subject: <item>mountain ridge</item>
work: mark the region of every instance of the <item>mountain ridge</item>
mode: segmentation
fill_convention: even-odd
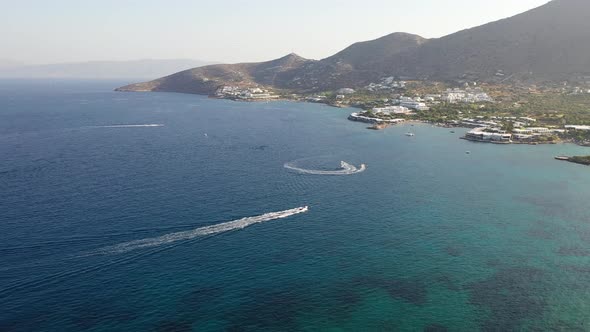
[[[197,68],[167,76],[155,81],[134,84],[117,89],[121,91],[161,91],[211,94],[221,85],[249,86],[253,85],[298,92],[308,92],[332,90],[344,87],[360,87],[383,78],[393,76],[408,79],[445,81],[469,80],[491,82],[514,80],[535,82],[567,80],[579,76],[590,76],[590,17],[590,0],[553,0],[544,5],[514,16],[461,31],[436,39],[428,39],[408,33],[398,32],[372,40],[353,44],[334,55],[321,60],[309,60],[293,54],[267,62],[209,66]]]

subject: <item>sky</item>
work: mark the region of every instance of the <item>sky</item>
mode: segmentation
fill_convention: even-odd
[[[32,64],[71,62],[149,59],[193,59],[228,63],[270,60],[294,52],[306,58],[317,59],[328,57],[355,42],[374,39],[395,32],[415,33],[427,38],[436,38],[461,30],[514,15],[544,4],[549,0],[299,0],[120,0],[87,1],[83,0],[0,0],[0,59]]]

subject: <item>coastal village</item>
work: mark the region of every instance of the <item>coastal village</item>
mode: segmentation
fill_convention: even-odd
[[[217,98],[237,100],[250,101],[267,101],[277,99],[280,97],[268,90],[257,87],[250,87],[228,86],[222,86],[217,89],[214,96]]]
[[[347,116],[349,120],[371,124],[370,129],[382,130],[389,126],[409,122],[426,122],[441,126],[471,128],[462,138],[471,141],[498,144],[553,144],[561,142],[571,142],[581,145],[590,146],[590,119],[574,124],[563,119],[558,123],[539,120],[521,109],[527,103],[519,100],[511,104],[506,101],[506,96],[498,92],[496,87],[490,87],[495,92],[494,96],[476,82],[464,82],[459,86],[441,86],[436,82],[421,82],[401,80],[393,77],[386,77],[377,82],[371,83],[359,89],[343,88],[329,92],[301,95],[291,94],[258,86],[220,86],[213,97],[241,101],[265,101],[285,99],[327,104],[336,107],[354,107],[360,110]],[[581,97],[590,99],[590,89],[577,86],[571,88],[565,84],[561,87],[555,88],[550,92],[572,98]],[[545,93],[540,86],[520,87],[520,91],[533,96]],[[513,112],[502,111],[499,105],[508,105],[513,108]]]
[[[479,116],[472,117],[461,117],[457,120],[434,124],[449,127],[456,127],[471,128],[462,139],[479,142],[499,144],[551,144],[558,143],[570,133],[587,132],[590,137],[590,125],[566,125],[558,127],[553,126],[549,127],[536,125],[537,120],[530,117],[520,117],[510,116],[506,117],[496,116]],[[419,112],[429,110],[429,107],[422,98],[411,98],[403,97],[393,102],[395,105],[375,108],[361,112],[355,112],[349,115],[349,120],[380,125],[369,129],[383,129],[390,125],[403,123],[407,121],[421,121]],[[470,103],[473,98],[489,99],[488,94],[478,92],[477,97],[469,93],[452,91],[444,96],[438,97],[448,102],[459,99],[453,103],[459,102]],[[590,145],[590,141],[579,141],[580,145]]]
[[[436,94],[432,93],[411,97],[401,95],[395,99],[382,99],[384,106],[369,108],[349,115],[348,120],[374,124],[368,129],[384,129],[389,126],[406,122],[427,122],[446,127],[457,127],[472,128],[462,138],[470,141],[499,144],[553,144],[561,142],[571,142],[581,145],[590,146],[590,125],[580,124],[541,125],[537,119],[530,116],[506,116],[485,114],[487,109],[493,109],[496,103],[494,99],[482,88],[475,83],[466,83],[464,88],[447,88],[442,93]],[[456,110],[454,118],[444,116],[432,121],[425,115],[432,109],[440,109],[442,105],[445,109]],[[402,86],[406,86],[408,82],[397,82],[387,80],[383,83],[369,85],[368,88],[381,91],[390,89],[395,90]],[[569,95],[577,94],[590,93],[576,86]]]

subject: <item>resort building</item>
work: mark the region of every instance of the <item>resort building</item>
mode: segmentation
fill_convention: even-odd
[[[428,94],[424,96],[424,100],[428,102],[433,102],[441,99],[442,96],[441,95],[433,94]]]
[[[590,126],[584,125],[566,125],[565,128],[567,130],[577,130],[590,131]]]
[[[460,103],[458,102],[467,103],[472,103],[491,102],[494,100],[480,88],[467,88],[464,90],[456,88],[454,89],[447,89],[443,96],[443,100],[450,103]]]
[[[523,128],[515,129],[512,131],[516,134],[549,134],[553,132],[549,128],[539,127],[526,127],[528,128]]]
[[[216,92],[216,96],[220,97],[227,96],[234,96],[239,95],[242,91],[239,87],[231,86],[221,86]]]
[[[275,99],[279,96],[274,95],[267,91],[257,87],[252,88],[248,88],[233,86],[223,86],[216,90],[215,96],[221,98],[226,98],[246,100],[264,100]]]
[[[512,134],[507,133],[503,132],[490,132],[487,127],[479,127],[481,128],[476,128],[466,133],[465,139],[469,140],[485,142],[508,143],[510,143],[512,138]]]
[[[348,118],[349,120],[354,121],[369,123],[389,123],[394,124],[401,123],[405,121],[404,119],[393,119],[387,120],[371,117],[365,116],[358,113],[352,113]]]
[[[325,101],[326,100],[326,96],[318,95],[316,96],[312,96],[305,99],[309,102],[313,102],[320,103]]]
[[[428,111],[429,107],[423,102],[422,102],[420,98],[419,100],[408,97],[401,97],[399,101],[400,106],[419,111]]]
[[[513,139],[521,141],[528,140],[534,137],[536,135],[524,134],[513,134]]]
[[[355,90],[350,88],[342,88],[337,91],[337,94],[342,95],[354,94],[355,92]]]
[[[385,106],[387,107],[375,108],[374,107],[373,112],[376,113],[391,115],[392,114],[405,114],[407,115],[412,113],[412,112],[409,108],[402,106]]]
[[[496,122],[492,121],[487,121],[480,119],[462,119],[461,124],[468,127],[475,127],[473,128],[482,127],[494,127],[500,125]]]
[[[392,91],[398,89],[403,89],[407,86],[405,81],[395,81],[395,77],[389,77],[381,79],[380,83],[371,83],[364,88],[370,91],[390,90]]]
[[[257,93],[253,93],[249,91],[246,91],[239,95],[240,100],[241,99],[252,100],[264,100],[278,98],[278,96],[265,92]]]

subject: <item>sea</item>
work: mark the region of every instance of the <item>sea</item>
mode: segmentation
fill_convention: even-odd
[[[447,129],[425,124],[404,124],[380,131],[366,130],[367,125],[346,120],[351,110],[316,104],[283,101],[251,103],[212,99],[202,96],[167,93],[120,93],[112,90],[130,81],[4,80],[0,84],[0,331],[497,331],[590,331],[590,167],[553,160],[556,155],[589,155],[590,149],[568,144],[530,146],[480,144],[459,139],[467,129]]]

